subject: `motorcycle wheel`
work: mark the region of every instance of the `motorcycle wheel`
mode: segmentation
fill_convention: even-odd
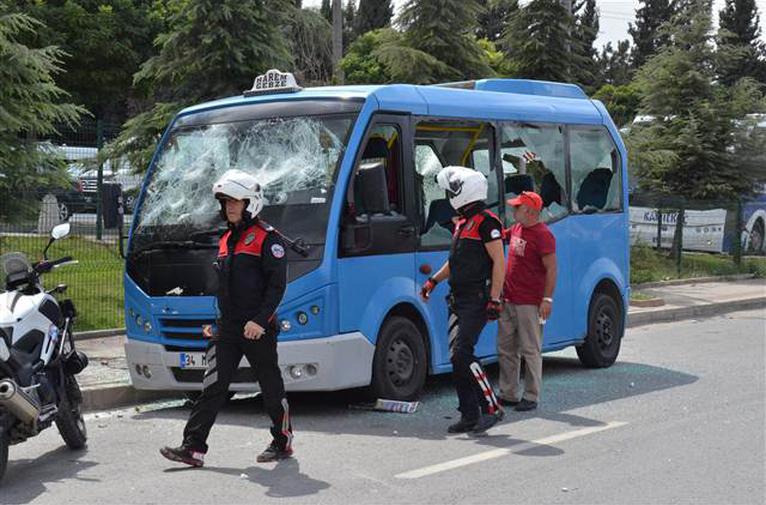
[[[56,424],[60,434],[68,447],[74,450],[82,449],[86,446],[87,438],[87,432],[84,419],[81,410],[82,395],[78,384],[74,376],[67,374],[65,378],[65,396],[61,401],[59,405],[59,410],[56,419]]]

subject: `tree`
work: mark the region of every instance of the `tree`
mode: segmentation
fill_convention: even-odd
[[[580,63],[573,68],[573,77],[576,82],[582,85],[588,90],[596,90],[601,84],[601,77],[598,65],[598,53],[594,46],[600,28],[599,19],[599,12],[596,6],[596,0],[582,0],[573,7],[575,26],[573,37],[574,51],[578,54]]]
[[[55,76],[62,72],[62,60],[65,55],[60,49],[52,46],[40,48],[29,47],[20,43],[18,39],[44,27],[42,23],[24,14],[10,13],[0,4],[0,83],[0,198],[3,202],[6,214],[14,214],[25,201],[17,193],[57,183],[63,183],[64,177],[63,163],[57,162],[55,155],[41,148],[34,138],[58,133],[58,127],[75,127],[85,109],[65,101],[69,95],[55,82]]]
[[[404,38],[407,46],[430,55],[447,66],[449,70],[442,77],[446,79],[456,77],[467,79],[487,77],[494,74],[483,57],[483,53],[475,38],[476,17],[481,10],[477,0],[407,0],[397,21],[404,31]]]
[[[358,9],[355,20],[355,31],[358,37],[372,30],[389,27],[393,16],[393,8],[391,0],[360,0]]]
[[[617,42],[617,49],[613,48],[611,42],[607,43],[603,48],[598,60],[598,67],[602,72],[601,78],[602,82],[616,86],[622,86],[628,84],[633,78],[634,71],[631,64],[630,43],[628,39]]]
[[[759,12],[754,0],[727,0],[724,9],[720,11],[717,43],[719,48],[717,62],[719,80],[730,86],[745,77],[751,77],[757,79],[766,85],[766,46],[760,38],[761,32],[759,24]]]
[[[332,78],[332,25],[315,9],[301,9],[295,11],[294,15],[290,17],[287,28],[290,51],[294,59],[294,71],[299,82],[304,86],[317,85],[322,85],[330,82]]]
[[[669,43],[667,31],[659,33],[659,28],[665,23],[669,21],[675,10],[674,0],[641,0],[643,6],[636,10],[636,24],[629,23],[628,31],[633,39],[633,68],[638,69],[653,55],[662,47]]]
[[[617,86],[610,84],[605,84],[594,94],[592,98],[603,102],[618,128],[629,126],[638,113],[641,102],[641,95],[637,84],[628,84]]]
[[[360,35],[349,48],[340,65],[344,73],[347,84],[379,84],[391,82],[391,76],[386,67],[378,57],[377,53],[387,30],[373,30]]]
[[[419,84],[434,84],[446,75],[454,79],[459,78],[447,65],[428,54],[408,46],[402,34],[390,28],[386,28],[365,33],[356,40],[340,63],[348,84],[406,83]]]
[[[519,9],[518,0],[480,0],[479,3],[482,8],[478,16],[478,26],[476,32],[477,39],[486,39],[493,43],[499,42],[506,30],[511,16]]]
[[[332,25],[332,7],[331,0],[322,0],[320,8],[320,12],[323,17]]]
[[[289,0],[196,0],[187,3],[169,19],[170,30],[158,36],[155,42],[159,53],[145,62],[134,76],[135,84],[147,88],[156,103],[152,109],[144,112],[126,122],[120,135],[112,146],[112,156],[127,154],[134,167],[146,168],[160,134],[175,112],[190,104],[221,97],[238,94],[250,87],[255,76],[271,68],[291,68],[292,63],[282,27],[296,11]]]
[[[518,75],[524,78],[568,82],[572,81],[573,69],[579,59],[577,53],[572,50],[572,34],[574,30],[573,16],[556,0],[534,0],[514,14],[502,44],[518,71]]]
[[[484,53],[484,57],[492,70],[499,77],[512,77],[517,74],[517,70],[502,51],[497,48],[496,44],[487,39],[479,39],[478,42]]]
[[[355,28],[355,20],[357,12],[355,0],[348,0],[345,8],[343,12],[343,47],[347,49],[355,39],[357,35]]]
[[[160,32],[160,21],[150,15],[150,3],[133,0],[71,0],[63,2],[28,0],[17,0],[16,5],[18,10],[45,23],[32,33],[24,34],[23,43],[39,46],[55,45],[66,53],[62,58],[62,64],[66,71],[57,77],[58,84],[71,95],[73,100],[86,106],[96,118],[118,123],[123,121],[129,113],[130,101],[136,98],[131,91],[132,76],[143,62],[153,54],[152,40]]]
[[[745,111],[754,109],[760,97],[753,90],[753,82],[746,80],[731,91],[714,79],[714,50],[712,42],[711,0],[689,0],[688,5],[675,16],[672,23],[663,30],[670,41],[638,71],[636,82],[643,94],[640,111],[654,118],[647,126],[632,128],[628,138],[634,165],[638,167],[638,174],[641,186],[652,191],[685,199],[736,198],[753,189],[753,174],[746,171],[736,161],[732,145]],[[676,230],[674,251],[680,251],[682,226]],[[681,201],[678,222],[683,222],[685,203]]]

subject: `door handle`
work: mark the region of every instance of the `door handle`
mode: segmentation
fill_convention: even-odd
[[[398,234],[402,236],[408,237],[414,235],[416,231],[416,229],[414,225],[410,224],[406,224],[401,226],[398,230]]]

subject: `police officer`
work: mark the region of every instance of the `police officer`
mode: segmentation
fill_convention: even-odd
[[[278,232],[257,217],[263,206],[262,189],[254,177],[240,170],[228,170],[213,186],[213,193],[220,203],[222,217],[228,222],[228,229],[220,239],[216,266],[219,283],[217,297],[219,316],[215,336],[209,326],[203,331],[210,340],[207,350],[207,369],[204,375],[202,394],[195,403],[184,431],[183,444],[177,448],[164,447],[160,452],[166,458],[193,466],[202,466],[204,456],[208,448],[206,441],[220,409],[227,400],[229,386],[243,356],[247,358],[261,388],[265,408],[272,421],[272,442],[257,458],[257,462],[266,462],[289,457],[292,453],[292,429],[288,404],[285,396],[283,380],[278,366],[277,345],[278,328],[275,311],[282,299],[286,286],[286,265],[284,245]]]
[[[422,285],[421,296],[426,301],[440,280],[448,279],[450,287],[449,306],[449,341],[450,355],[461,415],[461,419],[447,428],[449,433],[471,432],[480,436],[502,418],[503,412],[496,399],[492,387],[474,353],[474,347],[487,321],[498,319],[502,304],[500,297],[504,278],[504,256],[502,242],[502,225],[499,219],[487,209],[484,201],[487,197],[488,187],[486,178],[480,173],[468,168],[455,166],[442,169],[437,175],[437,183],[445,191],[450,203],[458,213],[448,261]]]

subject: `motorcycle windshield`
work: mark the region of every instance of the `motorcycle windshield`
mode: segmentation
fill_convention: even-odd
[[[17,252],[10,252],[12,253],[7,253],[0,256],[0,269],[2,269],[2,274],[4,278],[18,274],[25,274],[31,271],[31,265],[27,257],[23,253]]]

